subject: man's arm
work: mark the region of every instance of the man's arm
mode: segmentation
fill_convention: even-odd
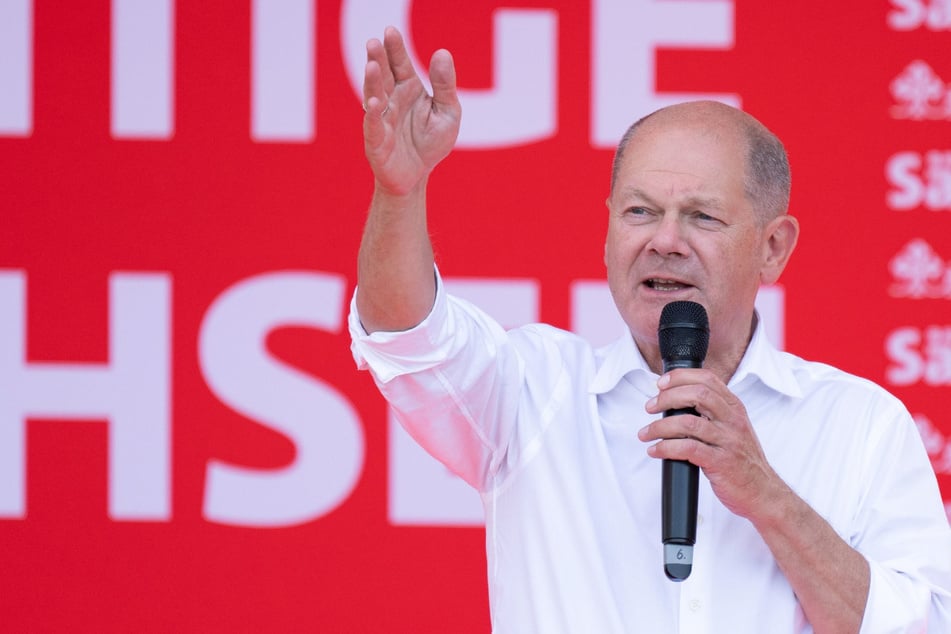
[[[759,504],[757,510],[748,517],[763,538],[794,591],[815,632],[860,632],[870,587],[870,568],[864,557],[843,540],[821,516],[774,474],[769,485],[775,489],[768,502]]]
[[[637,434],[642,441],[659,441],[647,450],[652,457],[690,461],[702,468],[717,496],[730,511],[751,521],[764,540],[793,589],[806,616],[816,633],[846,633],[860,631],[870,586],[870,568],[864,557],[843,540],[827,522],[788,486],[770,466],[752,428],[744,406],[710,370],[681,369],[664,375],[657,384],[661,392],[647,404],[647,411],[655,415],[670,409],[695,407],[701,417],[687,415],[666,417],[651,423]]]
[[[367,44],[367,61],[364,80],[364,131],[365,153],[374,174],[374,190],[358,258],[358,287],[356,301],[362,325],[369,332],[380,330],[397,331],[411,328],[423,320],[431,309],[435,294],[433,254],[426,223],[426,186],[430,172],[450,152],[458,134],[461,110],[457,97],[454,64],[449,52],[441,49],[433,54],[430,65],[433,95],[429,96],[414,69],[400,34],[394,27],[385,30],[383,43],[373,38]]]

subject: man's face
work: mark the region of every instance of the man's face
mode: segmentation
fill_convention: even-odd
[[[605,261],[610,289],[620,312],[643,353],[653,367],[657,361],[657,329],[662,308],[671,301],[688,300],[700,303],[708,312],[711,328],[710,355],[743,352],[750,333],[752,312],[766,251],[763,231],[744,192],[746,143],[738,134],[718,131],[714,134],[698,126],[648,121],[635,135],[625,153],[608,206],[610,214],[605,250]]]

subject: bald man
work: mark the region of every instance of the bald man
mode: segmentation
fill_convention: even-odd
[[[630,334],[597,351],[573,334],[537,323],[507,332],[479,309],[445,293],[435,266],[426,226],[425,190],[430,173],[455,143],[461,115],[452,57],[441,49],[430,60],[431,97],[423,88],[397,30],[367,43],[364,137],[375,185],[358,262],[358,286],[351,308],[350,327],[357,366],[369,369],[406,428],[421,445],[480,492],[485,506],[491,618],[494,632],[948,632],[951,607],[951,535],[933,472],[909,412],[893,397],[868,381],[775,350],[766,339],[753,306],[758,287],[778,280],[795,247],[800,226],[787,212],[790,180],[786,153],[778,139],[750,115],[716,102],[696,102],[665,108],[634,123],[618,145],[612,173],[604,256],[610,290]],[[675,585],[661,573],[660,459],[688,460],[702,469],[696,554],[690,579]],[[678,299],[699,302],[710,315],[710,345],[703,368],[664,372],[656,333],[662,307]],[[665,410],[691,408],[699,414],[661,417]]]

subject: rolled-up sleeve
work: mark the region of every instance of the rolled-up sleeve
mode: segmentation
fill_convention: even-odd
[[[452,343],[452,331],[447,304],[448,300],[437,270],[436,279],[436,297],[430,313],[420,324],[406,331],[377,331],[369,335],[361,324],[356,304],[356,290],[351,300],[348,326],[351,337],[351,351],[358,368],[362,370],[369,370],[380,383],[388,383],[397,376],[429,369],[441,363],[449,356]]]
[[[421,446],[470,484],[480,490],[485,490],[489,478],[498,466],[514,428],[523,367],[503,328],[482,311],[465,301],[447,294],[437,270],[437,291],[432,311],[420,324],[406,331],[367,333],[360,323],[354,296],[348,321],[352,341],[351,350],[358,368],[369,370],[383,395],[395,411],[402,425]]]

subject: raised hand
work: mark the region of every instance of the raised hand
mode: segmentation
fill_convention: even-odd
[[[451,150],[458,135],[461,111],[457,95],[454,63],[448,51],[440,50],[433,54],[430,65],[430,77],[434,95],[427,93],[413,66],[400,33],[393,26],[385,30],[383,43],[373,38],[367,44],[367,60],[364,82],[364,141],[366,155],[375,176],[375,185],[358,258],[357,308],[366,332],[404,330],[421,322],[432,308],[435,296],[434,259],[426,222],[426,186],[430,172]]]
[[[431,58],[429,73],[434,95],[428,95],[412,64],[401,35],[395,27],[385,29],[383,43],[374,38],[367,43],[367,60],[364,82],[364,138],[366,155],[376,179],[376,187],[391,195],[404,195],[424,183],[430,172],[451,150],[458,136],[461,114],[456,88],[455,68],[451,54],[443,49],[436,51]]]

